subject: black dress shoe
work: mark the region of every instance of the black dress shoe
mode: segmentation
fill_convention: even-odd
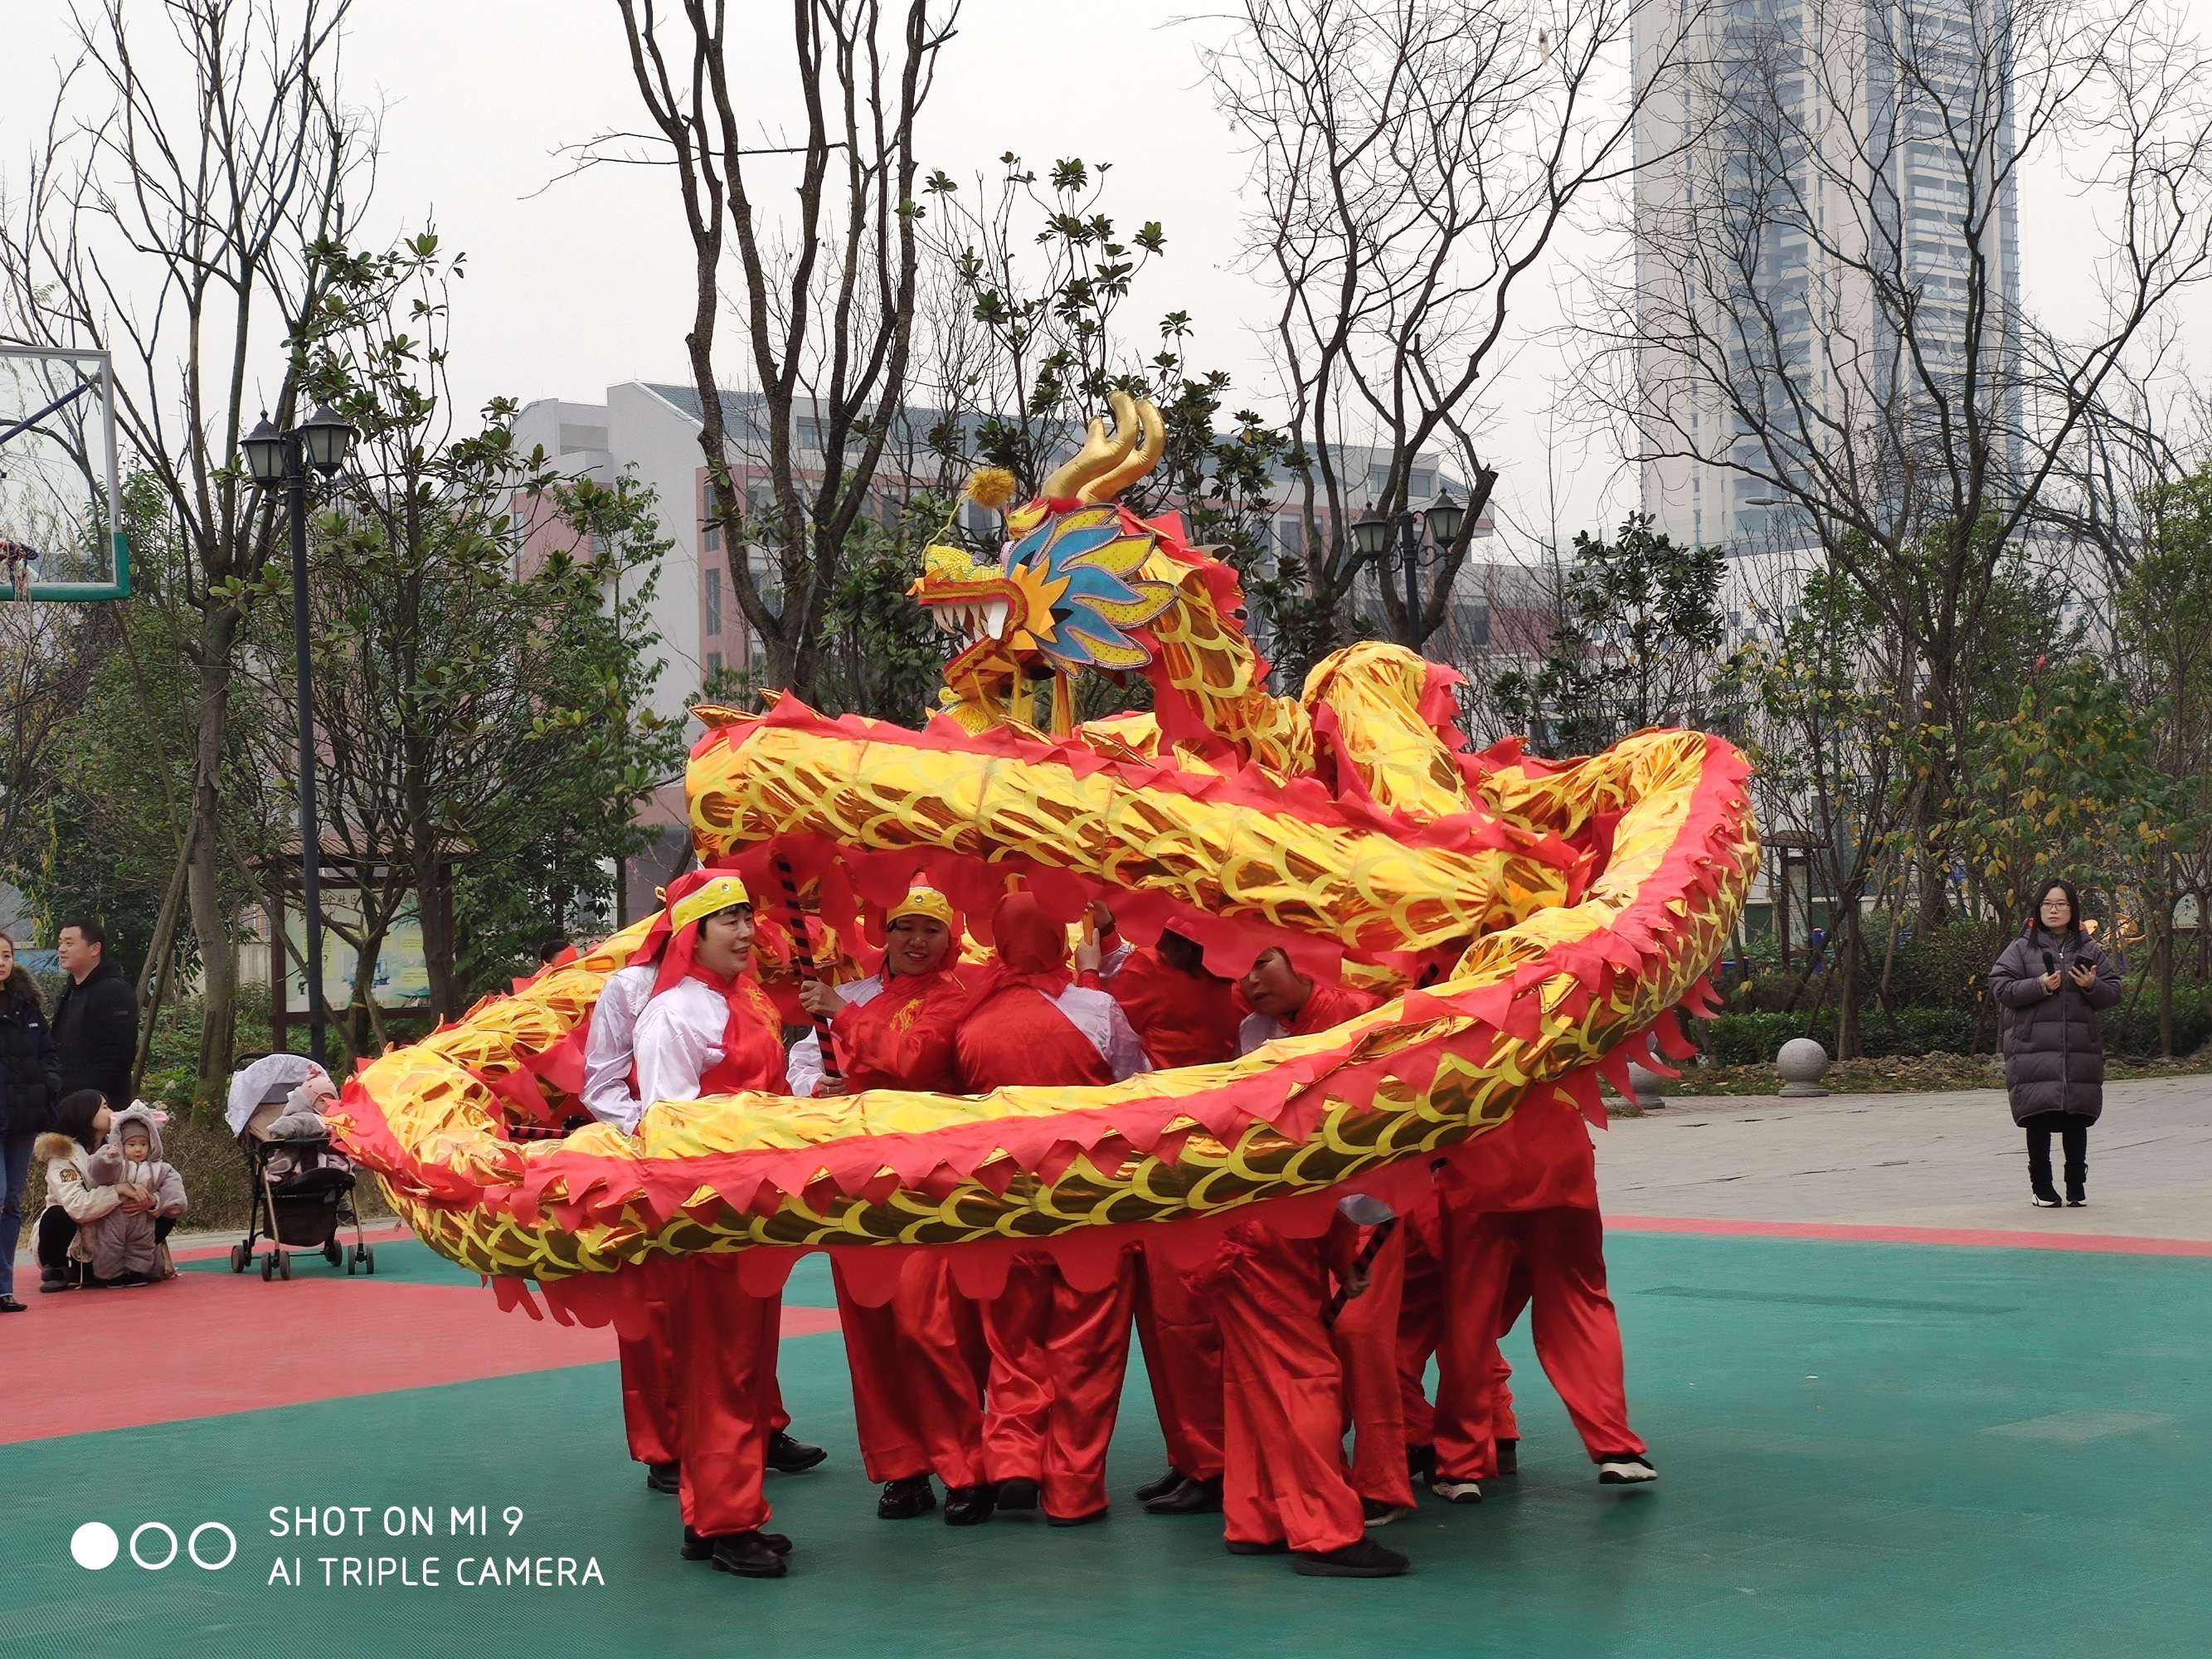
[[[1279,1555],[1290,1553],[1286,1540],[1278,1540],[1265,1542],[1231,1540],[1225,1541],[1224,1547],[1228,1553],[1242,1556]]]
[[[988,1484],[948,1488],[944,1506],[944,1520],[946,1526],[961,1527],[975,1525],[988,1521],[995,1510],[997,1501],[995,1489]]]
[[[11,1295],[0,1296],[0,1313],[12,1313],[27,1311],[27,1305]]]
[[[680,1492],[681,1476],[680,1465],[673,1462],[647,1464],[644,1482],[649,1489],[659,1493],[675,1495]]]
[[[1103,1507],[1094,1511],[1079,1516],[1066,1516],[1053,1515],[1048,1511],[1046,1516],[1048,1525],[1055,1528],[1077,1528],[1108,1520],[1110,1512],[1108,1508]]]
[[[1039,1484],[1036,1480],[1018,1477],[997,1483],[994,1508],[1000,1512],[1024,1512],[1036,1510],[1042,1497]]]
[[[1500,1476],[1517,1474],[1517,1439],[1501,1439],[1495,1443],[1495,1452],[1497,1473]]]
[[[929,1475],[896,1479],[884,1484],[877,1508],[878,1517],[890,1522],[915,1518],[936,1508],[936,1499]]]
[[[799,1443],[786,1431],[777,1431],[769,1437],[765,1462],[769,1468],[778,1473],[794,1474],[812,1468],[824,1461],[827,1455],[825,1449]]]
[[[1408,1474],[1416,1480],[1421,1480],[1433,1474],[1436,1466],[1436,1450],[1433,1444],[1409,1446],[1407,1453]]]
[[[1171,1464],[1163,1475],[1135,1489],[1133,1495],[1139,1503],[1147,1504],[1172,1492],[1183,1484],[1188,1478]]]
[[[696,1561],[708,1560],[717,1540],[702,1536],[686,1526],[679,1552],[683,1559]],[[789,1555],[793,1547],[791,1539],[779,1533],[763,1531],[745,1535],[757,1537],[773,1552],[779,1555]]]
[[[1189,1479],[1170,1492],[1144,1504],[1146,1512],[1155,1515],[1193,1515],[1220,1512],[1223,1506],[1222,1480],[1218,1476],[1209,1480]]]
[[[768,1534],[754,1531],[712,1539],[709,1561],[715,1571],[755,1578],[778,1578],[786,1575],[787,1568],[784,1552],[777,1551]]]
[[[1322,1553],[1297,1552],[1293,1565],[1294,1571],[1303,1576],[1354,1577],[1380,1577],[1398,1576],[1407,1572],[1410,1564],[1407,1557],[1364,1538],[1340,1549]]]

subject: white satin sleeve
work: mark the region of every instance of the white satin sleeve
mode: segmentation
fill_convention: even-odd
[[[1149,1056],[1119,1003],[1109,1003],[1107,1016],[1108,1039],[1104,1054],[1117,1080],[1154,1069]]]
[[[659,1102],[699,1099],[702,1079],[724,1059],[723,1037],[730,1018],[727,1002],[703,983],[688,978],[651,999],[636,1024],[635,1047],[639,1100],[645,1109]]]
[[[655,969],[648,965],[621,969],[608,978],[593,1008],[586,1037],[582,1103],[592,1117],[634,1133],[643,1108],[629,1086],[636,1031],[641,1012],[650,998]]]
[[[794,1043],[787,1058],[787,1092],[797,1098],[811,1098],[816,1086],[825,1075],[818,1035],[810,1024],[805,1035]],[[864,1006],[882,993],[885,984],[878,975],[835,988],[847,1006]]]

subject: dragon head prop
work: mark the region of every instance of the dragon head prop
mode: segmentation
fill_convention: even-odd
[[[1176,602],[1173,586],[1137,574],[1154,552],[1157,537],[1127,516],[1112,495],[1158,465],[1164,438],[1158,410],[1118,392],[1112,396],[1115,425],[1093,418],[1083,452],[1048,477],[1035,499],[1007,514],[1008,537],[996,567],[979,568],[966,550],[944,544],[929,548],[910,594],[957,642],[945,677],[951,688],[1089,669],[1117,673],[1142,669],[1153,654],[1139,631]]]
[[[912,594],[957,635],[942,707],[924,726],[821,714],[788,696],[759,714],[713,710],[686,772],[690,830],[702,864],[735,869],[758,891],[808,893],[808,930],[855,942],[919,879],[976,918],[1018,878],[1060,921],[1103,899],[1137,944],[1172,927],[1230,975],[1277,945],[1308,975],[1342,978],[1382,998],[1373,1012],[1223,1064],[1149,1073],[1092,1090],[1005,1088],[979,1097],[885,1090],[808,1101],[757,1095],[653,1105],[633,1138],[605,1124],[552,1132],[573,1109],[591,1007],[646,923],[480,1005],[456,1024],[372,1062],[349,1085],[339,1117],[344,1139],[423,1237],[525,1301],[530,1279],[572,1317],[620,1316],[622,1269],[658,1256],[734,1250],[756,1289],[773,1288],[799,1250],[834,1247],[867,1300],[889,1294],[903,1247],[950,1248],[963,1290],[988,1295],[1016,1249],[1049,1249],[1071,1273],[1106,1273],[1125,1244],[1198,1251],[1216,1226],[1261,1203],[1286,1227],[1319,1228],[1346,1184],[1409,1195],[1436,1159],[1480,1164],[1517,1113],[1547,1122],[1601,1116],[1597,1079],[1687,1054],[1673,1010],[1711,1007],[1705,981],[1759,863],[1742,757],[1722,739],[1682,730],[1640,732],[1600,755],[1555,763],[1506,744],[1474,754],[1457,728],[1453,673],[1399,647],[1367,641],[1320,663],[1296,696],[1278,695],[1244,631],[1235,573],[1188,543],[1174,514],[1140,519],[1116,497],[1159,458],[1158,414],[1118,397],[1078,455],[1013,512],[995,568],[934,551]],[[1090,667],[1144,676],[1151,709],[1043,732],[1013,715],[1008,687]]]

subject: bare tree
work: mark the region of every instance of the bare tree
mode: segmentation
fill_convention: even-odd
[[[235,979],[226,901],[220,790],[239,638],[277,538],[240,464],[239,436],[260,413],[264,362],[278,368],[269,410],[283,423],[294,416],[300,356],[276,354],[307,330],[373,179],[375,132],[335,100],[345,0],[173,0],[158,13],[104,0],[75,13],[78,55],[13,198],[0,259],[9,335],[37,345],[106,348],[115,356],[118,428],[136,463],[157,480],[188,554],[185,601],[198,626],[188,641],[199,693],[188,845],[191,919],[200,942],[206,1006],[200,1064],[202,1093],[215,1093],[230,1068]]]
[[[1511,308],[1585,198],[1593,201],[1643,163],[1631,145],[1644,92],[1630,85],[1627,57],[1648,0],[1545,0],[1532,9],[1490,0],[1244,0],[1236,36],[1205,58],[1221,107],[1250,145],[1257,197],[1246,245],[1251,267],[1278,296],[1269,334],[1303,473],[1303,571],[1308,601],[1322,620],[1334,616],[1364,567],[1350,532],[1368,506],[1391,516],[1421,506],[1435,482],[1415,477],[1433,449],[1469,493],[1462,531],[1421,574],[1412,606],[1391,580],[1378,583],[1384,617],[1397,638],[1419,646],[1443,623],[1455,580],[1497,484],[1483,381],[1512,350]],[[1669,64],[1689,32],[1677,17],[1650,50]]]
[[[713,491],[709,507],[732,547],[764,539],[773,580],[734,558],[730,569],[738,605],[764,646],[770,682],[809,693],[823,647],[822,619],[836,580],[844,539],[862,514],[905,398],[916,287],[915,125],[959,9],[958,0],[906,0],[887,28],[884,0],[793,0],[792,38],[805,126],[796,142],[746,146],[748,52],[732,59],[724,0],[680,0],[680,21],[664,21],[655,0],[618,0],[638,89],[676,176],[696,254],[696,304],[686,343],[702,416],[700,441]],[[726,408],[715,345],[729,258],[734,258],[744,361],[757,400]],[[747,453],[765,462],[773,507],[752,515],[731,477],[732,459]],[[797,168],[789,220],[763,210],[760,171]]]
[[[1702,540],[1771,534],[1820,548],[1903,643],[1916,665],[1917,908],[1940,919],[1954,851],[1946,842],[1974,690],[1969,674],[2010,557],[2039,538],[2050,561],[2070,569],[2102,453],[2139,425],[2124,395],[2128,363],[2159,348],[2161,321],[2212,272],[2212,122],[2204,55],[2147,0],[1935,0],[1872,7],[1809,0],[1761,22],[1734,17],[1670,70],[1653,72],[1656,131],[1701,126],[1712,136],[1639,180],[1635,269],[1606,283],[1596,397],[1620,415],[1644,474],[1647,507]],[[2104,243],[2079,265],[2088,288],[2061,325],[2029,317],[2020,301],[2016,212],[2028,172],[2078,180]]]

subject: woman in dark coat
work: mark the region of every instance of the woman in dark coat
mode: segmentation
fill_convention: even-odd
[[[2083,929],[2076,890],[2069,882],[2056,878],[2044,884],[2034,916],[2021,936],[2008,945],[1990,974],[1990,994],[2008,1013],[2004,1049],[2011,1114],[2027,1134],[2033,1204],[2055,1208],[2061,1201],[2053,1183],[2050,1140],[2054,1132],[2063,1139],[2067,1205],[2085,1205],[2087,1130],[2101,1115],[2104,1054],[2100,1013],[2119,1002],[2123,990],[2118,967]]]
[[[14,1296],[14,1263],[23,1218],[22,1200],[35,1138],[54,1127],[52,1110],[59,1095],[58,1062],[38,991],[28,972],[15,963],[15,941],[0,931],[0,1312],[24,1311],[24,1304]]]

